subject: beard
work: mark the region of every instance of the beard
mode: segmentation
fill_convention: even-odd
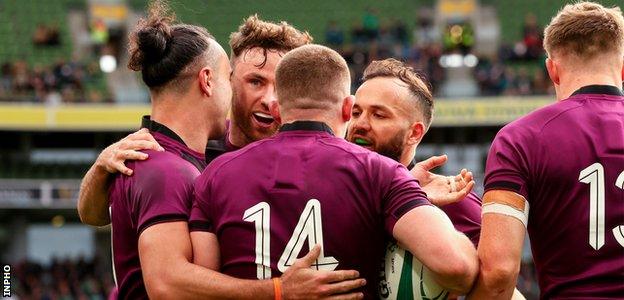
[[[387,141],[382,143],[375,142],[374,146],[372,150],[377,153],[384,156],[394,160],[400,163],[400,160],[404,149],[403,144],[403,140],[407,130],[400,130]],[[362,136],[367,137],[366,131],[356,130],[352,133]],[[348,138],[351,143],[355,143],[354,139],[353,139],[351,134],[347,133]]]
[[[396,134],[386,142],[382,144],[381,143],[375,147],[375,151],[379,154],[387,157],[396,161],[400,163],[401,158],[403,151],[403,140],[406,132],[403,129]]]

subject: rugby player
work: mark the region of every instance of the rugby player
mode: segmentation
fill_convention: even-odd
[[[546,63],[549,76],[555,86],[557,102],[533,112],[509,124],[499,131],[492,144],[487,160],[481,237],[478,249],[481,265],[481,272],[476,286],[470,297],[474,299],[508,299],[515,285],[520,266],[522,248],[526,229],[529,235],[542,299],[624,299],[624,134],[624,95],[621,90],[624,70],[624,20],[620,8],[607,8],[593,2],[580,2],[564,6],[545,29],[544,46],[548,56]]]
[[[313,38],[306,32],[301,32],[284,22],[277,24],[264,21],[254,15],[246,19],[236,32],[231,34],[230,39],[232,72],[231,81],[233,94],[232,101],[232,119],[227,125],[226,133],[221,137],[208,141],[205,153],[207,163],[224,153],[239,149],[250,143],[273,135],[277,129],[278,124],[269,113],[269,103],[276,101],[275,92],[275,67],[283,55],[288,51],[311,42]],[[107,225],[110,221],[108,210],[108,187],[111,174],[118,172],[131,176],[134,171],[124,164],[125,159],[144,160],[149,156],[138,150],[145,149],[160,149],[159,145],[147,131],[143,129],[104,149],[82,181],[78,202],[78,212],[83,223],[96,226]],[[450,179],[427,171],[445,162],[446,157],[433,157],[416,165],[412,170],[431,201],[438,205],[442,205],[462,200],[474,185],[471,174],[462,173]]]
[[[395,160],[411,170],[416,166],[414,155],[418,145],[427,131],[432,121],[434,110],[433,96],[424,78],[420,77],[413,69],[394,59],[388,59],[380,61],[374,61],[365,69],[363,76],[363,82],[356,92],[353,110],[347,133],[347,140]],[[475,193],[471,192],[459,202],[440,206],[454,224],[456,229],[467,235],[476,246],[478,242],[481,222],[481,200]]]
[[[438,282],[450,290],[462,294],[469,290],[477,273],[478,265],[475,248],[466,236],[456,231],[444,213],[430,204],[417,182],[405,167],[392,160],[348,142],[342,138],[351,115],[354,97],[350,95],[350,74],[345,61],[338,53],[324,46],[306,45],[288,52],[279,63],[276,70],[276,83],[279,105],[271,104],[271,113],[282,125],[277,135],[251,144],[240,150],[223,154],[211,163],[195,183],[195,200],[189,223],[196,263],[207,266],[220,265],[222,272],[240,278],[267,279],[286,271],[303,250],[318,244],[322,246],[321,254],[312,267],[322,270],[349,269],[356,268],[369,283],[363,290],[366,299],[377,298],[378,262],[383,255],[386,236],[392,235],[431,270]]]
[[[269,299],[282,296],[309,298],[323,297],[335,293],[343,293],[363,285],[365,280],[341,281],[358,276],[356,271],[332,272],[313,272],[308,266],[319,254],[317,250],[298,262],[277,281],[283,289],[275,290],[276,282],[236,279],[191,263],[192,249],[187,224],[190,211],[194,180],[206,165],[203,152],[209,138],[223,136],[225,128],[225,117],[229,107],[231,96],[229,77],[231,71],[227,54],[204,28],[185,24],[171,25],[172,19],[161,2],[154,2],[150,7],[149,18],[142,20],[130,37],[130,69],[141,72],[143,80],[149,88],[152,105],[152,115],[143,119],[143,126],[148,129],[164,151],[147,150],[150,160],[129,162],[135,174],[131,176],[119,175],[113,178],[110,189],[113,257],[118,299],[172,298],[181,299],[194,298]],[[362,297],[357,292],[337,297],[348,299]]]
[[[241,148],[249,143],[274,134],[278,125],[270,114],[268,106],[270,102],[275,101],[275,66],[286,52],[300,46],[312,42],[312,37],[306,32],[302,32],[284,22],[277,24],[264,21],[254,15],[246,19],[230,37],[232,71],[231,75],[232,95],[232,120],[226,124],[228,130],[223,136],[211,138],[207,144],[205,154],[207,163],[223,153]],[[82,181],[78,202],[78,212],[83,223],[96,226],[102,226],[110,223],[108,193],[110,174],[120,172],[129,176],[133,175],[133,170],[124,165],[124,160],[145,160],[149,156],[137,150],[146,149],[159,149],[158,143],[143,129],[105,148]]]

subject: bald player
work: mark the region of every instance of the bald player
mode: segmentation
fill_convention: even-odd
[[[393,236],[428,267],[442,285],[460,294],[469,291],[478,268],[474,246],[464,235],[456,231],[444,213],[430,204],[417,182],[404,166],[392,160],[343,140],[354,99],[349,95],[350,77],[348,68],[342,56],[329,48],[317,45],[307,45],[288,52],[277,66],[276,79],[279,104],[272,105],[272,115],[283,124],[277,135],[249,145],[243,149],[221,155],[210,164],[194,184],[196,197],[190,221],[196,263],[203,265],[221,265],[221,272],[241,278],[270,278],[288,270],[296,258],[314,245],[322,245],[322,252],[313,267],[324,270],[357,268],[369,284],[362,290],[366,299],[377,298],[378,264],[383,255],[385,238]]]
[[[429,128],[432,121],[434,109],[433,97],[424,79],[419,76],[413,69],[394,59],[388,59],[380,61],[374,61],[365,69],[363,77],[364,82],[356,92],[352,116],[347,132],[347,140],[397,161],[411,170],[416,166],[414,156],[418,145]],[[476,246],[478,242],[481,222],[481,199],[475,194],[471,192],[463,199],[456,203],[440,206],[443,211],[447,214],[457,229],[467,235]]]
[[[477,285],[471,295],[471,299],[507,299],[516,283],[525,233],[528,229],[542,299],[624,299],[624,182],[624,95],[621,90],[624,70],[624,20],[620,8],[606,8],[593,2],[581,2],[565,6],[552,20],[545,30],[544,47],[548,55],[546,62],[548,73],[555,86],[557,102],[529,114],[505,126],[496,136],[491,146],[486,165],[485,189],[481,237],[478,250],[481,263],[481,271]]]

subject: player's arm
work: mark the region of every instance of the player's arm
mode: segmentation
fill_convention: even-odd
[[[353,270],[349,271],[345,270],[333,271],[318,271],[310,268],[320,254],[320,246],[316,245],[307,255],[295,261],[280,277],[283,296],[288,299],[360,299],[364,294],[352,291],[367,284],[365,280],[357,278],[359,276],[358,272]],[[219,256],[219,247],[217,237],[212,233],[204,231],[191,231],[191,237],[194,255],[193,262],[204,267],[216,270],[220,267]]]
[[[485,193],[484,198],[481,235],[478,249],[478,253],[481,265],[480,273],[475,287],[467,299],[510,299],[513,295],[520,267],[521,255],[528,217],[528,202],[520,195],[514,192],[502,190],[490,190]]]
[[[435,281],[452,292],[463,295],[469,292],[478,273],[478,260],[476,250],[470,240],[463,234],[455,230],[447,216],[439,208],[429,205],[421,205],[404,214],[395,224],[393,230],[393,236],[400,244],[409,251],[433,272]]]
[[[200,298],[217,299],[273,299],[273,283],[267,280],[263,281],[251,280],[239,280],[191,263],[192,257],[192,248],[186,221],[174,222],[161,223],[149,227],[142,232],[139,238],[139,252],[143,276],[148,295],[152,299],[196,299]]]
[[[98,226],[102,226],[110,224],[108,192],[112,176],[110,175],[119,172],[129,176],[134,172],[123,164],[125,160],[143,160],[147,159],[148,155],[138,151],[144,149],[163,150],[149,133],[147,129],[141,129],[104,149],[84,177],[81,183],[77,205],[78,214],[82,222],[89,225]]]
[[[142,232],[139,238],[139,252],[144,280],[148,294],[151,299],[257,299],[275,299],[275,282],[271,280],[244,280],[231,277],[192,263],[193,251],[188,229],[187,222],[168,222],[150,226]],[[284,298],[305,299],[316,299],[323,298],[322,293],[334,292],[341,293],[363,286],[363,279],[356,279],[360,275],[354,271],[320,272],[309,269],[310,264],[317,258],[320,252],[318,248],[313,253],[294,265],[294,274],[286,272],[280,279],[280,285]],[[214,255],[210,249],[219,250],[214,237],[207,240],[201,240],[198,246],[206,246],[203,242],[208,241],[208,247],[196,250],[199,256]],[[360,299],[364,296],[360,293],[337,295],[334,299]],[[334,284],[337,288],[329,291],[328,285],[320,283],[326,281],[340,281],[345,279],[355,279]],[[204,232],[196,232],[195,234],[211,234]],[[214,258],[206,261],[215,262]]]

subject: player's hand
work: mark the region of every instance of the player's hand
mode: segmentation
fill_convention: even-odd
[[[102,151],[94,164],[109,173],[113,173],[120,172],[128,176],[132,175],[133,171],[125,166],[124,162],[127,160],[144,160],[148,158],[148,154],[138,151],[150,149],[158,151],[165,151],[163,149],[145,127],[131,134],[117,142],[109,146]]]
[[[434,156],[428,159],[418,163],[415,166],[410,172],[419,182],[423,190],[426,192],[429,199],[433,204],[439,207],[460,201],[465,198],[474,186],[473,175],[465,169],[462,169],[458,175],[452,176],[444,176],[432,173],[430,170],[436,167],[443,165],[448,159],[446,155]]]
[[[316,244],[307,255],[295,261],[283,274],[280,278],[282,285],[282,299],[334,299],[338,300],[355,299],[363,299],[364,295],[360,292],[353,292],[353,290],[362,287],[366,284],[366,280],[359,278],[359,272],[354,270],[344,270],[334,271],[314,270],[310,267],[316,261],[320,253],[320,246]]]

